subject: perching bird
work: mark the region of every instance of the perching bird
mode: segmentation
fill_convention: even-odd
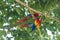
[[[40,14],[37,13],[33,14],[33,15],[35,19],[34,23],[31,24],[27,23],[29,24],[24,24],[19,27],[22,28],[30,26],[32,27],[32,31],[36,29],[37,28],[35,27],[40,28],[42,20],[42,18],[41,17],[39,18],[36,17],[41,16]],[[30,14],[28,15],[17,22],[22,23],[26,21],[30,18],[32,18],[32,15]]]

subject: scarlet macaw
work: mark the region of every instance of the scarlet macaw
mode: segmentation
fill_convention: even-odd
[[[41,16],[39,19],[38,17],[37,19],[37,17],[42,15],[40,14],[37,13],[33,14],[33,15],[35,18],[35,19],[34,23],[30,24],[24,24],[19,27],[22,28],[30,26],[32,27],[32,31],[36,29],[37,28],[35,27],[40,28],[42,20]],[[25,17],[17,22],[22,23],[26,21],[30,18],[32,18],[32,16],[30,13],[29,15],[26,16],[28,17]]]

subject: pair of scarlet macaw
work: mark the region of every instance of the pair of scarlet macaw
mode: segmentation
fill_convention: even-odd
[[[37,28],[35,27],[40,28],[42,20],[41,16],[40,18],[37,17],[42,15],[41,14],[35,13],[35,15],[34,13],[32,17],[32,14],[26,15],[28,16],[23,18],[20,20],[16,22],[21,23],[22,23],[28,20],[28,19],[33,17],[34,15],[34,23],[30,24],[24,24],[19,27],[22,28],[30,26],[32,27],[32,31],[36,29]]]

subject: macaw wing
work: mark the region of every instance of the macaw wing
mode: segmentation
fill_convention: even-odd
[[[36,29],[36,27],[34,23],[32,23],[31,26],[32,27],[32,31]]]
[[[25,17],[17,21],[17,23],[22,23],[26,21],[30,18],[32,17],[30,13],[29,15],[28,15]]]

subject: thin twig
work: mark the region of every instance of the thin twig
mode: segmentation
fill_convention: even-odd
[[[39,28],[37,28],[40,36],[40,40],[42,40],[42,36],[41,32]]]

